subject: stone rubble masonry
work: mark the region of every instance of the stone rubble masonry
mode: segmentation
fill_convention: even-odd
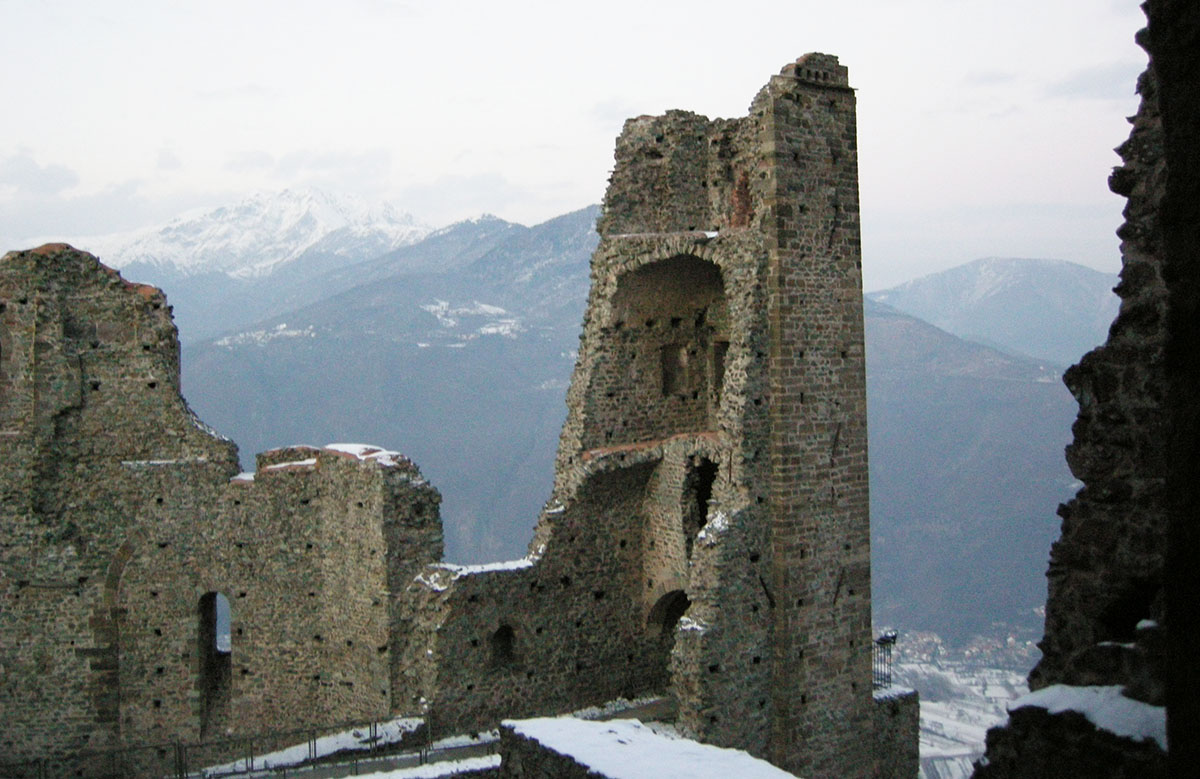
[[[598,226],[589,300],[556,463],[555,486],[524,559],[504,564],[457,566],[443,563],[438,495],[409,461],[296,446],[259,455],[255,476],[237,475],[235,447],[201,426],[178,395],[178,343],[160,291],[126,283],[90,256],[61,245],[7,255],[0,263],[0,484],[5,498],[0,569],[0,696],[8,721],[0,746],[13,758],[405,714],[426,716],[437,735],[491,728],[501,719],[567,712],[615,698],[665,694],[677,701],[679,729],[706,742],[741,748],[805,777],[916,775],[916,695],[872,699],[866,421],[854,94],[836,57],[811,53],[788,65],[758,93],[746,118],[714,121],[685,111],[630,119],[617,142],[615,167]],[[232,613],[231,650],[212,649],[214,593],[226,596]]]

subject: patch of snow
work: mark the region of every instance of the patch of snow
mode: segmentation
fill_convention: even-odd
[[[438,563],[435,567],[451,572],[455,579],[471,575],[503,571],[511,571],[527,569],[534,565],[534,560],[528,556],[514,560],[472,565],[461,565],[449,563]]]
[[[1158,623],[1154,620],[1148,619],[1143,619],[1137,623],[1136,628],[1137,631],[1156,628],[1158,627]]]
[[[553,504],[547,506],[544,510],[544,514],[560,514],[565,512],[565,506],[557,501]]]
[[[442,582],[436,572],[428,578],[423,574],[418,574],[413,580],[436,592],[442,592],[448,589],[448,585]]]
[[[704,231],[704,235],[709,239],[716,238],[720,235],[718,231]]]
[[[435,779],[467,773],[499,768],[501,763],[501,756],[496,754],[486,756],[467,758],[462,760],[437,762],[410,768],[392,770],[358,775],[363,779]]]
[[[201,464],[209,462],[206,457],[197,457],[193,458],[164,459],[156,460],[124,460],[119,463],[123,466],[133,468],[150,467],[157,467],[177,465],[196,464]]]
[[[709,546],[713,545],[716,541],[718,536],[723,533],[728,529],[728,516],[723,512],[718,510],[706,523],[700,530],[697,535],[697,539],[706,541]]]
[[[505,319],[489,323],[477,329],[477,332],[481,335],[498,335],[511,338],[515,338],[520,333],[526,329],[519,324],[519,320],[515,319]]]
[[[241,472],[230,480],[232,482],[246,483],[255,481],[255,472]]]
[[[405,735],[414,731],[423,724],[423,719],[402,717],[379,723],[377,740],[372,741],[369,727],[358,728],[315,739],[316,753],[310,753],[310,743],[298,744],[274,752],[204,769],[200,775],[207,777],[246,772],[252,770],[290,767],[298,765],[315,757],[322,757],[345,751],[364,751],[376,747],[400,742]]]
[[[187,410],[192,425],[203,432],[219,440],[230,442],[232,440],[223,435],[208,425],[189,407]]]
[[[447,737],[434,742],[429,747],[434,750],[458,748],[490,744],[499,741],[499,734],[497,730],[492,730],[468,735],[459,735]]]
[[[633,699],[619,698],[607,702],[601,706],[586,707],[572,712],[570,716],[581,719],[594,720],[620,713],[629,710],[654,703],[660,699],[653,696]]]
[[[375,462],[385,467],[397,467],[403,462],[407,462],[407,458],[399,452],[388,450],[370,445],[350,443],[332,443],[325,446],[326,450],[352,455],[361,461],[370,462]]]
[[[873,699],[877,701],[882,701],[900,697],[910,694],[915,691],[910,688],[898,685],[893,685],[886,687],[873,689]]]
[[[1134,700],[1123,695],[1121,686],[1075,686],[1056,684],[1018,698],[1009,707],[1010,711],[1029,706],[1041,708],[1052,714],[1068,711],[1079,712],[1098,728],[1135,741],[1154,740],[1163,750],[1167,750],[1165,708]]]
[[[282,338],[294,338],[301,337],[316,338],[317,334],[312,324],[302,329],[288,329],[287,323],[281,323],[268,330],[247,331],[230,336],[226,336],[214,341],[214,345],[227,348],[243,345],[252,344],[262,346],[274,340]]]
[[[310,467],[316,465],[317,460],[315,457],[301,460],[278,463],[267,466],[261,470],[268,471],[272,471],[296,467]]]
[[[709,630],[708,624],[699,618],[692,618],[684,616],[680,618],[678,625],[678,630],[696,632],[702,634]]]
[[[502,723],[521,736],[537,741],[551,750],[570,757],[595,772],[616,779],[646,779],[689,778],[699,776],[735,776],[741,779],[789,779],[794,776],[741,750],[727,749],[658,733],[635,719],[598,722],[563,717],[508,720]]]

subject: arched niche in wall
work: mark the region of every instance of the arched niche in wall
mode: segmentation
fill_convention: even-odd
[[[491,665],[495,668],[504,668],[512,665],[517,661],[515,633],[511,625],[503,624],[490,636]]]
[[[716,429],[729,339],[729,315],[724,282],[718,265],[684,253],[642,266],[621,276],[612,296],[603,349],[607,352],[594,373],[590,390],[586,447],[592,448],[655,440],[678,434]]]
[[[231,626],[232,616],[227,596],[219,592],[209,592],[201,596],[198,607],[198,645],[199,671],[197,681],[199,695],[201,738],[218,735],[224,731],[228,720],[232,691],[232,655]]]
[[[689,598],[683,590],[674,590],[664,594],[657,600],[648,613],[646,624],[648,651],[652,653],[651,666],[654,670],[655,676],[653,683],[658,689],[666,690],[670,683],[670,659],[679,623],[691,604]]]

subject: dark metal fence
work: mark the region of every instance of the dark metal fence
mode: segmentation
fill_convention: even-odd
[[[875,639],[873,650],[873,688],[878,689],[892,686],[892,659],[893,649],[897,639],[897,631],[886,631]]]
[[[416,716],[424,723],[395,741],[382,743],[383,725],[391,720],[363,723],[342,723],[319,727],[264,732],[248,736],[192,743],[175,742],[84,752],[61,758],[50,757],[18,762],[0,762],[0,779],[51,779],[64,776],[104,779],[149,776],[182,779],[228,777],[256,773],[269,773],[282,776],[299,764],[330,766],[367,764],[389,755],[413,765],[436,761],[443,750],[432,748],[427,720]],[[318,740],[326,735],[357,730],[358,747],[324,755],[318,753]],[[304,747],[303,752],[286,766],[265,765],[261,757],[286,748]]]

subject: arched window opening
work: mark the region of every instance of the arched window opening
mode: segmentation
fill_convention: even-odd
[[[512,665],[516,661],[515,644],[515,636],[513,628],[508,625],[502,625],[493,634],[490,640],[491,652],[491,662],[494,667],[500,667]]]
[[[731,341],[729,308],[722,271],[716,263],[691,255],[683,254],[652,262],[620,275],[604,325],[611,330],[611,352],[591,377],[585,446],[616,445],[664,438],[676,434],[717,430],[726,352]]]
[[[667,637],[673,637],[679,621],[691,605],[689,599],[683,590],[675,590],[662,595],[650,611],[647,620],[647,628],[651,633]]]
[[[220,592],[209,592],[201,597],[199,605],[198,646],[199,672],[197,684],[200,695],[201,738],[222,732],[228,719],[232,689],[232,665],[231,612],[228,598]]]
[[[693,545],[698,533],[706,524],[712,501],[713,488],[719,471],[718,465],[704,457],[698,457],[689,463],[684,482],[683,523],[686,556],[690,559],[692,555]]]

